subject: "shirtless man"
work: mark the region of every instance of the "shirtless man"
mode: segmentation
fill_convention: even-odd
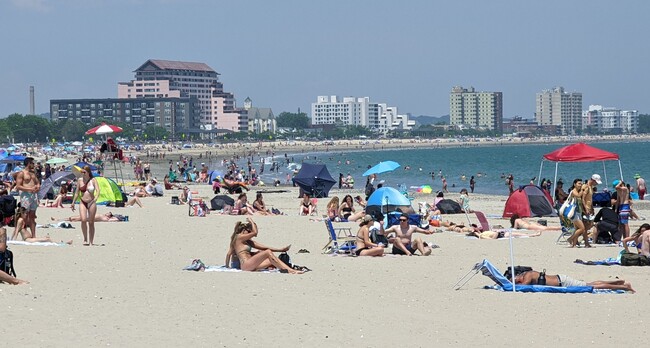
[[[29,282],[13,277],[12,275],[8,274],[2,270],[0,270],[0,282],[4,282],[15,285],[26,284]],[[7,238],[6,234],[6,230],[4,227],[0,227],[0,264],[3,264],[4,260],[4,257],[6,249],[6,242]]]
[[[635,174],[634,177],[636,181],[637,186],[637,190],[639,197],[640,200],[644,200],[644,196],[646,192],[646,185],[645,180],[639,175],[641,174]]]
[[[595,289],[623,290],[635,293],[630,283],[627,283],[622,279],[610,281],[594,281],[589,283],[579,280],[574,279],[565,275],[552,275],[546,274],[545,277],[547,286],[569,287],[574,286],[591,286]],[[515,277],[515,283],[525,285],[537,285],[537,279],[539,278],[540,272],[534,271],[529,271],[520,274]]]
[[[622,180],[615,180],[618,181],[615,187],[617,195],[617,200],[616,205],[619,216],[619,227],[622,227],[623,231],[623,238],[629,237],[629,223],[630,209],[629,190],[626,185]]]
[[[433,234],[433,232],[413,225],[409,225],[408,220],[408,214],[402,214],[399,219],[400,223],[390,227],[384,231],[384,235],[388,235],[393,232],[397,235],[391,240],[393,244],[392,254],[412,256],[415,251],[419,251],[422,255],[427,256],[431,254],[432,248],[418,237],[413,238],[413,233]]]
[[[40,189],[40,183],[36,176],[34,170],[35,166],[33,157],[27,157],[24,161],[25,168],[16,175],[16,188],[20,193],[20,205],[26,209],[27,213],[25,224],[30,229],[32,237],[36,239],[36,211],[39,205],[38,193]]]

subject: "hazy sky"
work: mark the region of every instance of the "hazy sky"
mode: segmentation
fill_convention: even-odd
[[[117,96],[117,81],[131,81],[135,69],[149,58],[204,62],[218,72],[226,90],[234,93],[240,107],[247,96],[259,107],[271,107],[276,115],[284,111],[308,111],[318,95],[369,96],[373,102],[383,102],[398,107],[400,113],[440,116],[449,113],[449,92],[454,85],[474,86],[478,91],[503,91],[504,117],[520,116],[533,117],[536,92],[559,85],[570,91],[583,92],[583,109],[592,103],[650,112],[649,86],[650,82],[650,1],[572,0],[521,1],[473,0],[457,1],[261,0],[257,1],[139,0],[0,0],[0,117],[29,111],[29,86],[34,84],[36,92],[36,113],[49,112],[49,99],[74,98],[112,98]]]

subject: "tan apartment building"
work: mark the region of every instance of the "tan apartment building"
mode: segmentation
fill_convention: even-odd
[[[559,126],[562,135],[574,135],[578,131],[582,130],[582,93],[576,92],[565,92],[564,87],[555,87],[554,89],[544,90],[536,95],[536,103],[535,120],[541,125],[552,125]]]
[[[458,86],[454,86],[450,94],[450,125],[472,128],[482,128],[501,132],[503,128],[503,109],[502,92],[477,92],[473,87],[465,88]]]

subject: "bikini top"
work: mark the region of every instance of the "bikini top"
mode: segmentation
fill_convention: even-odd
[[[93,193],[95,189],[93,183],[92,185],[92,180],[79,187],[80,192],[85,193],[83,192],[89,191],[87,192]]]

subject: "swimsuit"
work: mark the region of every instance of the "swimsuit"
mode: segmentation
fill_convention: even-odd
[[[363,247],[365,248],[357,249],[355,252],[357,256],[360,256],[361,252],[365,250],[369,250],[369,248],[367,247]]]
[[[36,193],[30,192],[21,192],[20,195],[20,201],[21,207],[25,208],[28,211],[36,211],[38,207],[39,203],[38,197],[37,197]]]
[[[406,253],[402,250],[393,245],[392,252],[392,254],[397,255],[406,255]],[[412,254],[413,254],[418,250],[413,248],[410,243],[404,247]],[[424,243],[424,247],[427,247],[428,245],[425,241]]]
[[[344,208],[342,208],[343,214],[343,218],[347,220],[352,214],[352,212],[351,214],[352,208],[348,207]]]
[[[564,275],[557,275],[559,280],[559,286],[564,287],[583,286],[587,286],[586,282],[574,279],[568,276]]]
[[[628,221],[630,213],[630,205],[628,204],[621,204],[619,212],[619,223],[624,225],[628,224]]]

